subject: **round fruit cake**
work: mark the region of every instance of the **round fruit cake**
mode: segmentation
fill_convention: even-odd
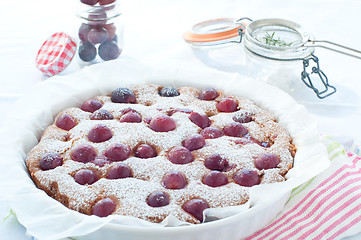
[[[227,96],[222,92],[212,88],[200,90],[190,87],[175,88],[170,86],[143,85],[126,88],[117,88],[107,96],[98,96],[87,100],[79,107],[67,108],[57,115],[53,124],[45,130],[38,145],[34,147],[28,155],[26,162],[33,181],[40,189],[69,208],[85,214],[103,217],[114,214],[134,217],[157,223],[162,222],[167,216],[172,215],[182,221],[193,223],[204,222],[204,209],[241,205],[249,200],[249,188],[255,185],[284,181],[284,176],[293,165],[295,147],[289,134],[268,111],[262,109],[247,98],[235,96]]]

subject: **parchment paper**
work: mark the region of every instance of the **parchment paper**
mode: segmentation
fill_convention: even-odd
[[[149,239],[240,239],[259,229],[270,221],[283,207],[292,189],[310,179],[328,167],[329,162],[326,150],[320,140],[316,124],[309,116],[304,107],[296,103],[289,95],[274,87],[239,75],[220,72],[213,69],[188,66],[183,62],[171,61],[161,66],[145,66],[129,59],[118,59],[118,60],[91,66],[71,75],[54,77],[36,85],[16,103],[5,124],[1,138],[0,185],[1,197],[15,212],[20,223],[26,227],[29,234],[39,239],[59,239],[78,236],[79,239],[115,239],[141,239],[145,236]],[[243,206],[209,210],[206,213],[214,217],[232,217],[204,224],[180,227],[183,223],[171,217],[161,224],[150,223],[136,218],[120,216],[110,216],[106,218],[85,215],[68,209],[36,188],[28,174],[25,162],[26,155],[37,143],[42,133],[48,125],[52,123],[54,116],[68,106],[80,106],[83,101],[95,95],[109,94],[114,88],[145,83],[202,88],[211,86],[217,89],[223,90],[226,94],[244,96],[254,100],[257,104],[273,113],[281,124],[288,129],[298,149],[293,167],[286,175],[287,181],[280,183],[261,185],[251,188],[249,202]],[[170,225],[178,227],[164,227],[164,225]]]

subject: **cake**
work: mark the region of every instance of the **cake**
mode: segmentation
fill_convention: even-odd
[[[239,96],[227,96],[221,91],[212,88],[198,89],[191,87],[175,88],[171,86],[139,85],[128,88],[119,87],[108,95],[94,97],[85,101],[81,106],[67,108],[56,116],[54,121],[44,132],[39,142],[28,154],[26,162],[30,174],[36,186],[67,207],[84,214],[106,217],[112,214],[135,217],[158,224],[171,215],[182,221],[195,224],[207,221],[204,210],[210,208],[218,208],[242,205],[248,201],[250,188],[256,185],[285,181],[285,175],[292,166],[296,150],[288,131],[280,125],[272,114],[258,106],[249,99]]]

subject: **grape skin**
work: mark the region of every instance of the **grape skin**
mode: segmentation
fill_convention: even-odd
[[[90,24],[82,23],[79,28],[78,33],[78,35],[81,41],[86,42],[90,41],[88,39],[88,35],[89,31],[93,28],[92,27]]]
[[[104,156],[108,159],[112,161],[123,161],[129,157],[131,152],[131,149],[127,146],[123,144],[119,143],[115,143],[117,144],[114,144],[105,151]]]
[[[106,41],[108,37],[108,34],[106,30],[102,27],[94,27],[96,28],[92,28],[88,33],[87,37],[89,42],[91,42],[93,44],[97,44],[102,43]],[[100,51],[100,49],[98,50]],[[98,53],[100,54],[100,52]]]
[[[192,154],[187,148],[180,146],[176,146],[178,147],[174,147],[168,154],[168,158],[172,163],[177,164],[186,164],[191,162],[195,160],[194,159]]]
[[[109,169],[106,178],[109,179],[118,179],[132,177],[132,172],[130,168],[125,164],[120,162],[114,165],[110,168]]]
[[[104,217],[108,216],[113,213],[116,208],[116,205],[112,199],[108,198],[103,198],[105,199],[102,199],[95,204],[92,210],[92,214],[97,216],[100,217]]]
[[[248,132],[247,128],[244,127],[241,123],[237,122],[232,122],[224,127],[223,132],[225,135],[235,137],[240,137],[245,136]]]
[[[187,137],[184,141],[183,145],[190,151],[197,150],[201,148],[206,144],[205,139],[202,135],[198,134],[194,135]]]
[[[86,62],[90,62],[96,58],[97,51],[95,46],[90,42],[86,42],[88,41],[80,43],[78,51],[79,57],[82,61]]]
[[[228,182],[229,182],[227,177],[224,173],[217,171],[211,171],[203,177],[203,183],[211,187],[219,187],[228,184]]]
[[[170,201],[169,195],[166,193],[161,191],[158,191],[151,193],[148,197],[146,201],[149,206],[154,207],[162,207],[168,205]]]
[[[219,95],[219,94],[216,89],[212,88],[207,88],[203,89],[200,93],[198,98],[201,100],[212,101],[210,100],[215,100]]]
[[[179,93],[177,89],[171,86],[167,86],[163,87],[159,92],[159,95],[163,97],[174,97],[179,96]]]
[[[94,183],[99,179],[97,175],[92,171],[89,169],[80,169],[74,176],[74,180],[81,185],[90,185]]]
[[[114,119],[113,115],[108,111],[104,109],[100,109],[93,112],[93,113],[90,117],[91,120],[110,120]]]
[[[223,136],[223,135],[222,131],[217,128],[213,127],[208,127],[204,129],[199,133],[206,139],[213,139],[218,138],[222,136]]]
[[[99,101],[95,99],[90,99],[86,100],[83,104],[82,103],[81,110],[92,113],[99,109],[103,106],[102,102]]]
[[[163,115],[153,118],[152,119],[149,124],[150,129],[151,129],[156,132],[168,132],[173,130],[177,127],[176,126],[175,120],[167,116]]]
[[[252,116],[249,112],[245,111],[239,111],[235,113],[232,118],[235,122],[243,123],[247,123],[251,121],[252,121]]]
[[[103,25],[104,29],[107,31],[108,35],[107,39],[108,41],[112,41],[115,38],[116,34],[116,27],[114,23],[110,23],[112,24],[107,24]]]
[[[93,161],[96,158],[97,154],[96,150],[90,145],[81,145],[72,151],[70,155],[73,160],[79,162],[85,163]]]
[[[99,0],[99,4],[102,5],[107,5],[115,2],[115,0]]]
[[[279,163],[280,163],[279,157],[275,154],[271,153],[264,153],[260,155],[254,160],[254,161],[256,168],[260,169],[258,170],[267,169],[276,168]]]
[[[229,165],[228,161],[219,154],[217,153],[213,153],[205,159],[204,164],[208,169],[213,170],[223,171],[229,167]]]
[[[59,154],[55,153],[45,153],[40,160],[39,165],[40,165],[40,169],[44,171],[47,170],[55,169],[57,167],[62,165],[63,163],[63,159]]]
[[[182,173],[178,171],[172,171],[165,174],[162,180],[162,184],[165,188],[170,189],[183,189],[187,185],[187,181],[186,178],[183,173]]]
[[[143,159],[156,157],[157,155],[157,153],[153,147],[147,144],[140,144],[142,145],[138,146],[135,152],[135,157],[141,158]]]
[[[221,112],[232,112],[236,111],[238,107],[238,102],[231,98],[225,98],[216,104],[217,109]]]
[[[114,90],[111,95],[111,101],[115,103],[134,103],[136,102],[136,98],[134,94],[130,89],[126,88],[118,88]]]
[[[67,131],[75,127],[76,123],[75,119],[71,116],[69,114],[63,113],[65,114],[61,114],[57,119],[55,123],[57,127],[58,127],[64,130],[68,130]]]
[[[183,210],[187,212],[193,216],[201,222],[203,222],[203,211],[208,208],[209,208],[209,206],[207,202],[205,200],[201,199],[193,198],[195,199],[188,200],[188,201],[184,203],[183,207],[182,205]]]
[[[120,49],[115,41],[111,41],[109,40],[107,41],[103,41],[101,45],[100,45],[98,49],[98,53],[101,58],[106,61],[117,59],[121,53],[121,49]],[[108,38],[106,36],[105,40]]]
[[[88,5],[92,5],[92,6],[97,4],[99,0],[80,0],[81,2]]]
[[[119,121],[121,122],[134,123],[138,123],[142,122],[142,119],[140,115],[139,114],[139,113],[132,111],[131,111],[127,113],[123,115],[122,115]]]
[[[211,120],[206,115],[202,115],[196,112],[191,112],[189,118],[191,121],[199,127],[203,129],[210,126],[211,124]]]
[[[106,125],[102,124],[99,124],[97,125],[89,131],[88,136],[89,141],[96,143],[98,143],[106,141],[112,138],[113,134],[112,132]]]
[[[260,183],[260,179],[256,171],[249,169],[242,169],[240,170],[234,174],[233,178],[235,181],[237,183],[242,186],[249,187],[256,185],[257,185]]]

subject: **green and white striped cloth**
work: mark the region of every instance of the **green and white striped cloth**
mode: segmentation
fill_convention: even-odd
[[[326,145],[331,163],[330,167],[320,174],[302,185],[294,189],[289,199],[281,213],[266,227],[246,239],[248,240],[259,239],[275,239],[279,240],[298,239],[339,239],[359,233],[361,230],[361,164],[360,149],[357,143],[352,144],[351,147],[346,147],[338,142],[329,137],[323,137],[323,141]]]

